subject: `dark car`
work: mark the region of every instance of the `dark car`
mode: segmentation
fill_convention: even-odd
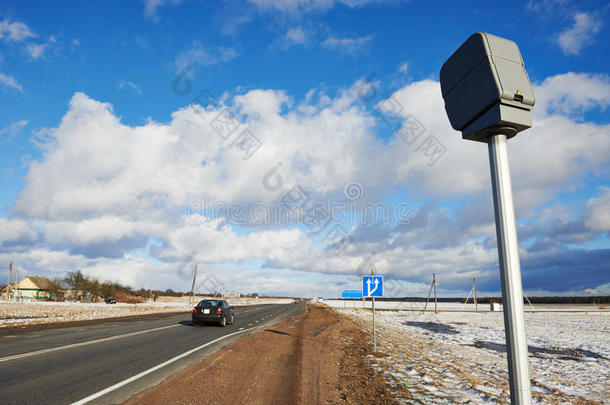
[[[108,304],[116,304],[116,299],[112,298],[107,298],[109,299],[106,299],[105,303]]]
[[[223,327],[228,324],[233,324],[234,320],[234,309],[224,300],[206,299],[199,302],[192,310],[192,320],[193,324],[204,323],[217,323]]]

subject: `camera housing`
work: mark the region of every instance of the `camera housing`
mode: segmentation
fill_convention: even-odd
[[[478,32],[469,37],[451,56],[443,65],[440,72],[441,89],[446,111],[451,124],[454,129],[462,132],[463,139],[486,142],[491,134],[504,134],[509,138],[532,126],[531,110],[535,102],[534,93],[519,49],[515,42],[486,33]]]

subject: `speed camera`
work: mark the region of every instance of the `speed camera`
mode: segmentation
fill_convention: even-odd
[[[440,72],[441,89],[446,111],[452,127],[461,132],[464,139],[486,142],[490,135],[502,133],[509,138],[519,132],[531,127],[531,110],[535,102],[533,90],[518,47],[515,42],[486,33],[475,33],[460,46],[443,65]]]

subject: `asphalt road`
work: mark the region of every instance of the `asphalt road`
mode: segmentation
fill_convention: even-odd
[[[25,331],[16,330],[0,336],[0,404],[65,404],[77,402],[92,396],[96,397],[80,403],[105,404],[114,404],[122,402],[141,390],[160,382],[172,373],[203,358],[221,347],[249,333],[290,316],[303,313],[304,304],[254,306],[235,308],[235,323],[222,328],[215,326],[193,326],[190,312],[176,315],[137,319],[103,321],[93,324]]]

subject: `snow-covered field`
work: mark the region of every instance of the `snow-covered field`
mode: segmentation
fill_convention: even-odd
[[[434,311],[434,302],[430,301],[426,306],[425,302],[378,301],[375,301],[375,309],[386,310],[422,311],[425,307],[427,311]],[[571,305],[541,304],[531,305],[528,304],[524,305],[524,312],[532,312],[541,310],[559,312],[574,312],[591,311],[596,312],[599,310],[598,306],[592,305]],[[372,301],[350,300],[325,300],[324,304],[334,308],[366,308],[370,309],[372,305]],[[456,302],[440,302],[436,305],[439,311],[475,311],[475,306],[471,299],[467,304]],[[483,312],[490,310],[490,304],[478,304],[477,310]],[[502,304],[496,304],[497,310],[502,312]]]
[[[103,303],[42,302],[14,302],[0,301],[0,328],[17,327],[29,325],[110,318],[156,313],[185,311],[191,311],[186,298],[182,298],[173,302],[161,302],[134,304],[127,304],[119,303],[110,305]],[[291,299],[260,299],[236,298],[226,300],[232,305],[236,306],[269,304],[290,303]],[[194,302],[198,302],[200,297],[196,297]]]
[[[442,312],[438,314],[409,311],[378,311],[376,315],[378,351],[382,353],[373,360],[375,369],[398,381],[413,396],[406,402],[451,404],[456,403],[509,403],[508,382],[503,317],[501,312]],[[610,311],[580,313],[574,312],[557,313],[539,312],[525,314],[529,351],[530,376],[532,380],[532,392],[535,403],[593,403],[610,404]],[[371,310],[335,308],[336,309],[358,321],[363,321],[365,329],[370,332],[372,317]]]

